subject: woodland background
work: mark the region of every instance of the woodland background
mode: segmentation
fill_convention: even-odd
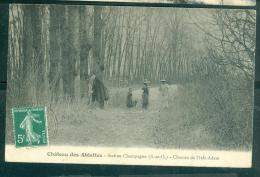
[[[112,145],[190,148],[232,149],[251,150],[252,136],[253,86],[254,74],[255,36],[256,15],[254,10],[200,9],[162,8],[96,6],[39,5],[10,5],[9,40],[8,83],[7,112],[7,130],[12,130],[11,107],[43,105],[48,107],[48,115],[50,142],[55,144],[71,144]],[[88,80],[91,72],[96,73],[109,89],[110,97],[105,110],[92,110],[87,106]],[[128,110],[124,105],[128,87],[134,88],[134,95],[140,98],[142,83],[146,79],[151,82],[151,107],[146,113],[138,109]],[[157,90],[160,79],[166,79],[170,85],[170,105],[169,109],[159,112],[157,110],[159,102]],[[12,142],[12,131],[7,131],[7,142]],[[128,143],[124,138],[128,136]],[[76,126],[78,131],[73,132]]]

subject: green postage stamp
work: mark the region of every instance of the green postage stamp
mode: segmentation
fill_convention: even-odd
[[[48,139],[47,124],[46,111],[46,107],[28,107],[24,108],[12,108],[13,124],[14,131],[15,145],[17,147],[26,147],[39,146],[43,146],[48,145]]]

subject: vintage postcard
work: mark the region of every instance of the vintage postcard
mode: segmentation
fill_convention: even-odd
[[[65,163],[96,164],[182,166],[250,168],[252,164],[254,79],[256,10],[244,9],[208,9],[161,7],[66,5],[26,5],[10,4],[8,75],[6,118],[6,161],[13,162]]]

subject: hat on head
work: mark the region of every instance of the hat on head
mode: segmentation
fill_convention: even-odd
[[[146,78],[143,83],[146,84],[150,83],[149,82]]]

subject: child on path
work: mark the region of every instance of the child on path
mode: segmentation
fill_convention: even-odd
[[[128,108],[131,108],[136,106],[137,102],[136,100],[133,100],[132,95],[133,95],[132,92],[132,88],[129,88],[129,90],[127,94],[127,98],[126,105]]]
[[[141,89],[143,90],[142,97],[142,108],[146,110],[147,108],[148,110],[149,100],[149,94],[148,83],[146,80],[144,83],[144,87]]]
[[[163,109],[168,108],[169,106],[169,90],[168,85],[166,80],[160,80],[160,84],[161,82],[159,90],[160,94],[160,108]]]

